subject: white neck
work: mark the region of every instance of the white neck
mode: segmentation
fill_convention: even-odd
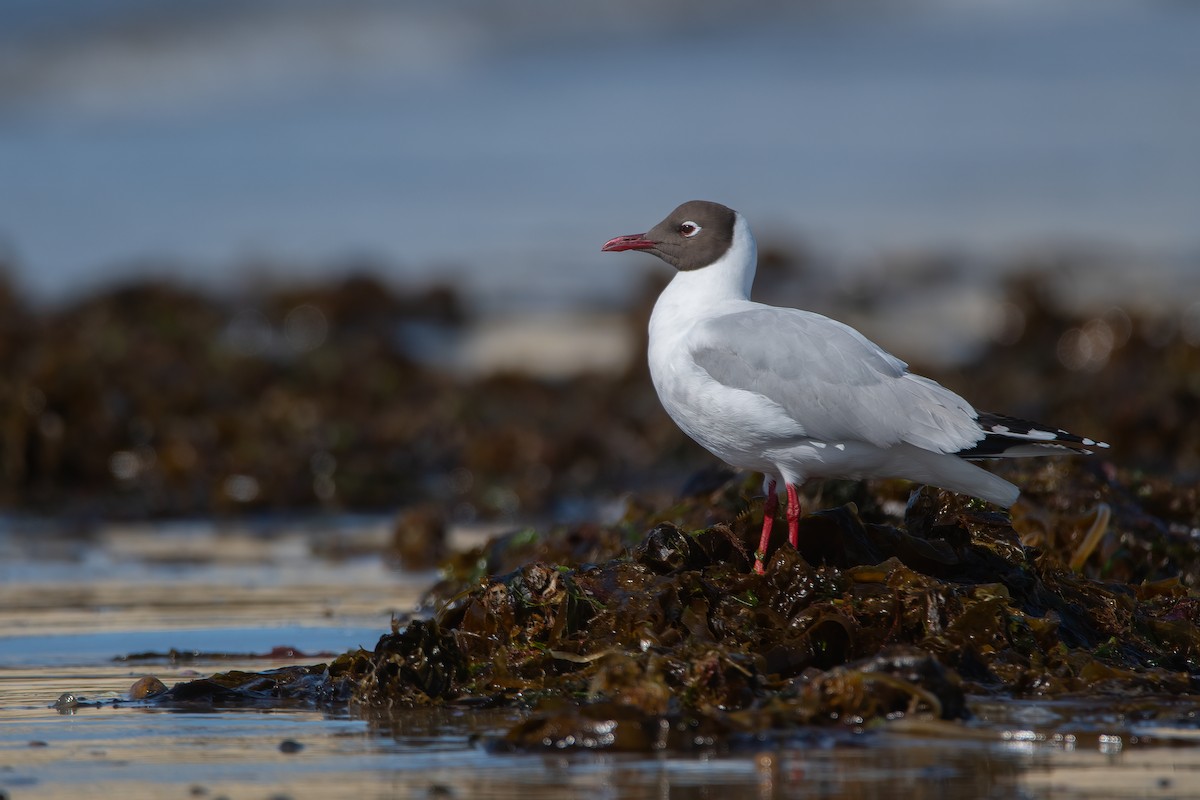
[[[756,244],[747,223],[738,214],[730,248],[720,259],[706,267],[677,273],[656,301],[649,323],[649,359],[652,378],[658,388],[664,369],[671,371],[671,352],[698,321],[732,311],[729,306],[749,303],[749,296],[756,268]]]
[[[661,309],[685,316],[706,316],[705,312],[724,303],[748,300],[755,274],[757,258],[756,244],[748,223],[737,213],[731,245],[725,254],[715,262],[699,269],[677,272],[656,303],[656,313]]]
[[[756,268],[756,244],[747,223],[739,214],[736,219],[731,246],[722,257],[710,265],[694,270],[677,272],[656,301],[649,323],[649,346],[648,359],[652,379],[661,399],[677,368],[676,349],[685,345],[687,334],[699,321],[736,310],[730,307],[750,304],[749,296]]]

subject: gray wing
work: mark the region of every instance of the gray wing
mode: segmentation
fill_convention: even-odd
[[[883,350],[851,327],[814,313],[792,309],[765,307],[717,317],[699,324],[692,337],[692,355],[696,363],[721,385],[762,394],[783,408],[812,438],[827,442],[864,441],[883,448],[903,441],[935,452],[952,453],[971,447],[984,437],[974,409],[961,397],[931,380],[908,373],[906,364]]]

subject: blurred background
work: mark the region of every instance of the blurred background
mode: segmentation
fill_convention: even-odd
[[[706,457],[674,431],[648,390],[641,352],[644,315],[666,273],[657,261],[598,253],[607,237],[647,229],[684,199],[715,199],[741,210],[756,228],[764,254],[757,299],[836,314],[988,408],[1038,416],[1124,446],[1125,462],[1194,475],[1200,302],[1200,6],[1188,2],[1028,1],[633,2],[300,0],[0,0],[0,499],[7,507],[83,519],[248,509],[381,508],[431,501],[460,519],[531,514],[593,516],[603,498],[643,486],[671,486]]]
[[[827,794],[866,786],[926,779],[911,764],[938,758],[939,788],[960,782],[976,797],[982,776],[1058,787],[1089,766],[1086,784],[1177,794],[1196,756],[1131,745],[1195,739],[1180,706],[1137,697],[1116,723],[1110,695],[1076,721],[1068,704],[981,707],[965,753],[905,752],[853,747],[816,750],[857,754],[847,762],[709,757],[614,771],[610,757],[547,771],[477,744],[511,722],[451,708],[427,717],[339,711],[329,697],[210,713],[161,714],[121,700],[144,669],[165,682],[328,659],[397,626],[462,587],[522,564],[601,563],[666,519],[693,531],[721,520],[752,537],[762,504],[667,419],[647,378],[645,320],[671,269],[645,254],[600,254],[607,238],[646,230],[686,199],[714,199],[745,213],[761,244],[757,300],[812,309],[849,322],[983,409],[1027,417],[1113,443],[1102,455],[992,466],[1026,491],[1017,529],[1051,559],[1079,548],[1103,586],[1012,570],[1008,546],[963,569],[962,606],[980,564],[1009,563],[996,575],[1048,614],[1034,629],[1014,615],[971,612],[989,646],[1030,632],[1094,643],[1068,657],[1109,691],[1131,657],[1168,666],[1194,656],[1195,600],[1166,578],[1196,587],[1200,516],[1200,2],[1180,0],[0,0],[0,753],[0,797],[53,796],[156,796],[331,796],[370,784],[432,796],[508,780],[514,787],[643,785],[705,797],[744,779],[755,793],[798,770],[819,771]],[[854,503],[866,520],[897,523],[911,484],[807,483],[804,510]],[[1009,725],[1049,732],[1005,761],[978,736]],[[1020,652],[940,660],[978,682],[986,661],[1023,675]],[[1088,633],[1080,606],[1113,597],[1111,621]],[[1148,636],[1177,644],[1175,660],[1139,655]],[[944,576],[951,566],[917,546],[918,570]],[[885,553],[853,530],[845,552]],[[430,656],[432,675],[462,662]],[[895,627],[862,640],[896,642]]]

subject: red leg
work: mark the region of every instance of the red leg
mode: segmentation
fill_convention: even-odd
[[[759,574],[764,574],[763,560],[766,554],[778,504],[778,497],[776,493],[776,480],[770,480],[764,505],[763,514],[763,524],[759,547],[755,554],[755,560],[754,571]]]
[[[798,496],[797,488],[794,484],[786,483],[787,497],[787,506],[786,513],[789,530],[789,542],[794,548],[798,548],[798,524],[801,512],[801,508]]]

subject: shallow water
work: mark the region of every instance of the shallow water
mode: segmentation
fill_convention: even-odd
[[[151,674],[168,684],[234,669],[259,670],[318,662],[358,645],[371,646],[397,612],[412,608],[434,575],[390,570],[368,552],[386,539],[387,521],[357,521],[281,528],[114,528],[47,548],[52,537],[0,536],[4,582],[0,587],[0,788],[12,798],[140,797],[522,797],[875,797],[1200,797],[1200,732],[1187,699],[1167,698],[1130,705],[1129,698],[1004,703],[977,697],[971,724],[899,721],[865,731],[814,729],[769,742],[739,740],[701,754],[509,753],[486,746],[515,720],[518,712],[446,708],[367,714],[344,709],[145,707],[123,701],[135,680]],[[337,559],[314,556],[333,536],[354,556]],[[308,655],[296,658],[265,657],[274,647],[295,647]],[[81,704],[59,710],[54,703],[64,692],[74,694]],[[182,655],[113,660],[135,654],[165,654],[173,649]],[[459,532],[452,543],[461,546],[479,535]]]

